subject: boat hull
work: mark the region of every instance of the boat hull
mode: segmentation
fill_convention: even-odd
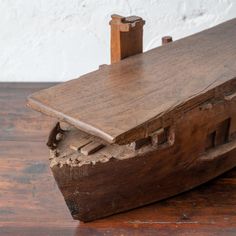
[[[131,158],[111,158],[106,162],[89,163],[81,165],[50,165],[59,188],[64,196],[66,203],[74,219],[81,220],[86,222],[135,208],[161,200],[189,190],[214,178],[236,166],[236,110],[235,101],[228,101],[222,100],[208,104],[204,104],[179,114],[171,126],[173,143],[158,149],[151,149],[148,151],[136,151],[137,155]],[[209,137],[215,140],[209,141]]]

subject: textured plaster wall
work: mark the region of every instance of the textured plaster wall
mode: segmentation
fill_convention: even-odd
[[[114,13],[120,14],[125,16],[132,15],[137,15],[143,17],[146,21],[144,33],[144,49],[147,50],[160,45],[160,37],[166,35],[172,35],[175,40],[210,27],[230,19],[236,17],[236,0],[0,0],[0,81],[64,81],[74,78],[98,68],[99,64],[109,63],[109,25],[110,15]]]

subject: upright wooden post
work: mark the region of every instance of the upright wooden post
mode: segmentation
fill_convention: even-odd
[[[110,21],[111,29],[111,64],[118,62],[123,59],[130,56],[143,52],[143,26],[145,22],[141,17],[133,16],[128,17],[124,17],[117,15],[112,15],[112,20]]]

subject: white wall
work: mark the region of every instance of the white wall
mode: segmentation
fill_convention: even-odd
[[[210,27],[227,20],[236,17],[236,0],[0,0],[0,81],[63,81],[71,79],[88,72],[97,69],[98,65],[109,63],[109,39],[110,33],[108,24],[111,14],[116,13],[126,16],[131,15],[137,15],[143,17],[146,21],[144,36],[144,49],[147,50],[160,45],[160,38],[165,35],[172,35],[175,40]]]

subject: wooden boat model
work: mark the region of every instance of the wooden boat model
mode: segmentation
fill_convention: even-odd
[[[101,66],[98,70],[81,77],[35,93],[28,98],[28,105],[34,109],[56,118],[62,123],[57,123],[49,135],[48,145],[51,151],[50,158],[50,167],[60,190],[74,219],[85,221],[89,221],[145,205],[184,192],[209,180],[236,166],[236,19],[232,20],[186,38],[166,44],[142,54],[142,28],[145,22],[139,17],[124,18],[114,15],[111,22],[111,48],[112,64]],[[172,40],[168,37],[163,39],[164,43]]]

